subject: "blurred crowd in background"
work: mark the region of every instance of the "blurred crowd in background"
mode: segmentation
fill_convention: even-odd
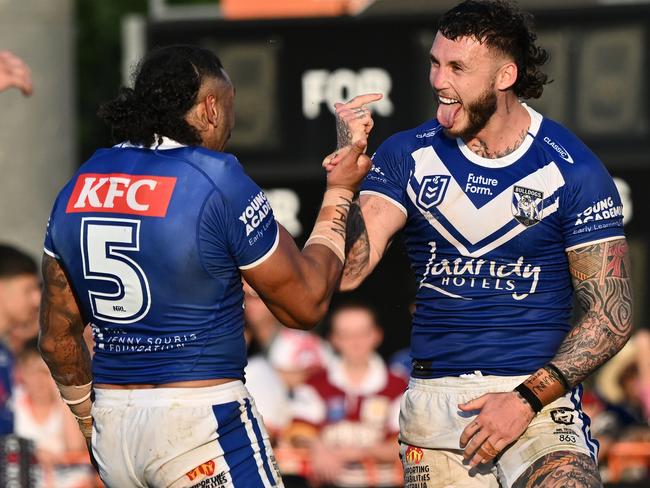
[[[244,283],[246,330],[249,347],[249,363],[246,370],[247,384],[267,425],[287,487],[334,486],[362,487],[403,485],[397,442],[399,402],[410,372],[409,351],[401,348],[385,359],[376,352],[383,339],[383,327],[408,327],[408,324],[382,324],[370,304],[350,301],[340,303],[319,333],[288,329],[281,325],[251,288]],[[5,446],[9,439],[24,439],[32,442],[37,485],[55,488],[76,488],[101,486],[90,464],[84,441],[71,414],[60,398],[52,378],[37,349],[38,317],[41,290],[37,263],[33,258],[15,247],[2,244],[0,248],[0,424]],[[649,479],[650,437],[650,331],[640,329],[623,351],[603,368],[585,386],[582,403],[591,419],[591,431],[600,443],[600,464],[603,480],[612,481]],[[92,337],[87,335],[88,346],[92,349]]]

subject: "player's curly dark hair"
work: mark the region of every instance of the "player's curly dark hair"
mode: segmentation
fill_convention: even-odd
[[[548,60],[548,52],[535,44],[537,37],[532,28],[533,22],[532,15],[521,11],[511,2],[503,0],[466,0],[444,14],[439,23],[439,32],[451,41],[461,37],[470,37],[484,43],[488,46],[512,57],[518,68],[518,77],[513,87],[514,94],[523,99],[538,98],[542,95],[544,85],[548,83],[548,76],[538,69]]]
[[[155,137],[166,136],[182,144],[191,145],[200,144],[201,140],[197,130],[185,121],[186,113],[195,105],[200,87],[206,77],[225,78],[221,62],[213,52],[207,49],[190,45],[172,45],[151,50],[139,64],[135,71],[133,88],[123,87],[116,98],[101,105],[98,114],[110,127],[115,142],[127,141],[137,145],[149,146],[153,144]]]

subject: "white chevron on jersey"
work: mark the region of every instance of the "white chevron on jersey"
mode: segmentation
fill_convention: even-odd
[[[489,202],[478,209],[463,190],[432,147],[428,146],[418,149],[412,153],[415,163],[414,175],[418,182],[431,175],[446,175],[450,177],[445,196],[437,209],[467,242],[463,244],[453,236],[443,223],[436,219],[432,213],[422,208],[417,203],[418,195],[409,182],[406,192],[413,203],[428,221],[445,239],[456,247],[461,254],[471,257],[479,257],[492,250],[527,229],[525,225],[519,223],[513,228],[500,234],[497,233],[514,220],[511,200],[514,185],[543,191],[545,199],[551,196],[564,185],[565,181],[555,162],[550,163],[509,186]],[[544,208],[541,215],[542,219],[558,210],[559,201],[557,197],[552,204]],[[478,249],[468,249],[497,232],[493,241]]]

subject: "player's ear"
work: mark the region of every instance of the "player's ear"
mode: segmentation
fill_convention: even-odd
[[[186,115],[185,120],[198,131],[201,132],[208,130],[210,123],[208,112],[208,102],[206,98],[197,103]]]
[[[503,91],[510,89],[515,83],[517,79],[518,74],[518,70],[517,66],[514,62],[510,61],[501,66],[498,70],[496,74],[495,81],[495,86],[498,90]]]
[[[204,101],[205,115],[207,124],[216,127],[219,123],[219,110],[216,98],[214,95],[207,95]]]

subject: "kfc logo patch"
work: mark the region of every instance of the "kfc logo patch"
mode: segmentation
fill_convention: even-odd
[[[76,183],[66,208],[66,213],[83,212],[106,212],[124,214],[131,214],[155,217],[165,217],[176,181],[176,177],[169,177],[146,175],[112,174],[98,174],[86,173],[78,176]]]

